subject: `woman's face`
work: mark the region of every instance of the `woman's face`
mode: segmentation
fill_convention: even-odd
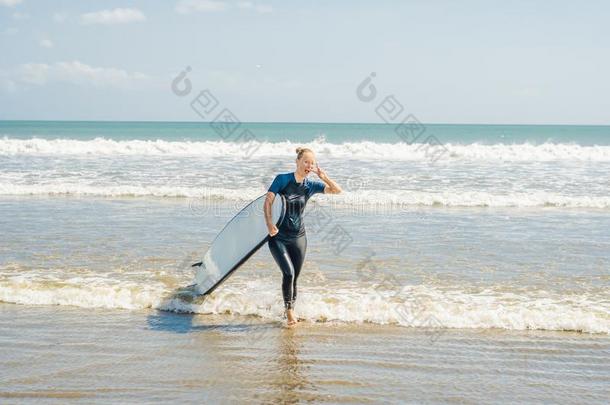
[[[297,171],[304,173],[306,177],[310,172],[314,170],[316,163],[314,154],[310,152],[304,152],[301,156],[301,158],[296,160],[297,166]]]

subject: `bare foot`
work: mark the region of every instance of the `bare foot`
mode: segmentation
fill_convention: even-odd
[[[293,326],[297,324],[297,319],[294,314],[294,310],[292,309],[287,309],[286,311],[287,321],[287,325],[289,326]]]

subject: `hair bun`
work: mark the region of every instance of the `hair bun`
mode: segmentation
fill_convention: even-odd
[[[305,147],[297,147],[296,150],[297,155],[297,159],[300,159],[303,153],[308,152],[312,153],[314,152],[310,149]]]

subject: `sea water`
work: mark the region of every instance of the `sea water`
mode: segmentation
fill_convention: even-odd
[[[230,137],[207,123],[3,121],[0,125],[0,282],[2,346],[17,348],[0,356],[6,382],[0,395],[24,398],[55,397],[150,400],[180,397],[196,401],[204,391],[210,401],[231,391],[216,375],[198,371],[195,363],[186,360],[196,353],[215,367],[227,362],[241,377],[240,392],[257,395],[262,402],[286,398],[335,402],[397,401],[404,398],[414,401],[475,402],[489,400],[510,401],[513,395],[538,401],[601,402],[609,392],[610,320],[610,126],[423,125],[426,135],[413,141],[400,136],[393,126],[377,124],[240,124],[251,135],[247,138]],[[282,330],[281,274],[265,246],[206,300],[185,300],[175,293],[194,280],[191,263],[197,262],[225,223],[248,202],[265,192],[277,173],[293,172],[296,146],[312,147],[322,168],[344,188],[341,195],[316,195],[309,201],[305,217],[309,249],[299,283],[297,313],[304,321],[295,332]],[[137,392],[138,386],[156,386],[144,371],[154,361],[171,371],[198,376],[179,390]],[[108,365],[107,374],[96,374],[92,354],[114,348],[126,363],[133,355],[138,366],[126,372],[133,381],[118,389],[111,375],[119,366]],[[37,359],[33,377],[26,381],[18,378]],[[86,388],[79,380],[95,374],[99,384]],[[145,347],[153,347],[163,354],[146,358]],[[50,379],[65,389],[54,391],[44,384]],[[257,381],[257,369],[269,374],[269,381]],[[70,355],[82,368],[59,362]],[[482,387],[467,381],[483,374]],[[266,341],[264,353],[251,346]],[[124,339],[111,340],[116,328]],[[186,371],[172,361],[186,361]],[[89,330],[103,326],[98,337]],[[138,338],[123,336],[130,329]]]

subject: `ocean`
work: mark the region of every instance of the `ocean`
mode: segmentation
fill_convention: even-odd
[[[178,399],[190,402],[232,402],[249,397],[260,403],[309,401],[333,403],[466,402],[604,403],[610,394],[610,126],[451,125],[418,124],[401,131],[387,124],[241,123],[238,128],[204,123],[124,122],[0,121],[0,371],[0,397],[34,402],[42,398],[93,402],[153,402]],[[182,299],[175,293],[194,280],[192,267],[227,221],[251,200],[265,193],[277,173],[293,172],[296,146],[312,147],[322,168],[344,188],[341,195],[316,195],[309,201],[305,217],[308,245],[295,312],[303,320],[296,329],[284,329],[280,272],[265,245],[205,301]]]

